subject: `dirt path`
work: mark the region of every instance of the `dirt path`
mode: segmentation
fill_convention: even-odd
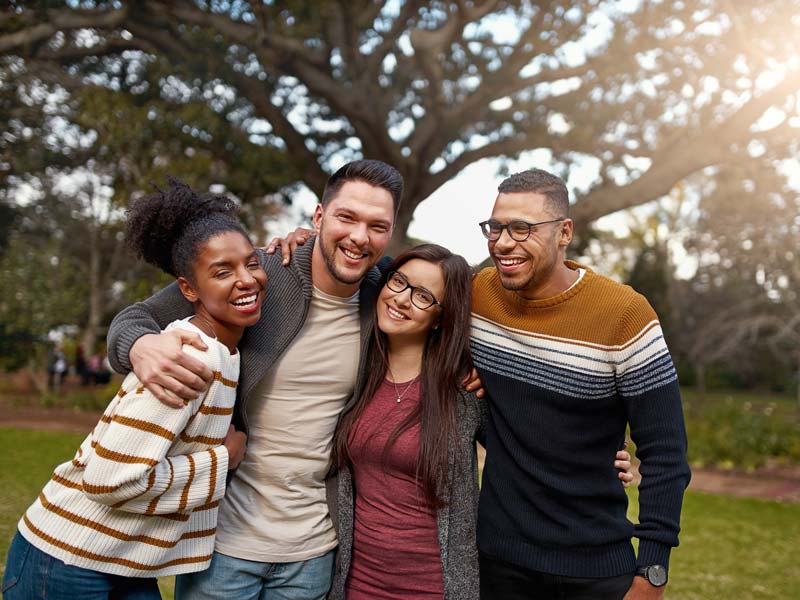
[[[741,497],[757,498],[795,503],[800,503],[800,466],[791,468],[766,468],[750,473],[712,469],[694,469],[690,489],[703,492]],[[0,405],[0,427],[11,428],[68,431],[79,433],[88,433],[99,419],[100,412],[79,412],[66,409],[29,407],[20,408]]]

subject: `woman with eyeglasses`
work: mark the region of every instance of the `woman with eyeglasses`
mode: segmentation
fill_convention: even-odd
[[[356,404],[341,419],[334,442],[332,464],[339,469],[338,486],[339,538],[338,568],[329,598],[354,600],[400,598],[478,598],[478,568],[474,529],[478,494],[476,440],[483,417],[482,401],[460,389],[460,381],[471,368],[468,344],[470,315],[469,306],[471,271],[465,260],[440,246],[425,243],[402,254],[389,265],[377,303],[371,340],[367,350],[372,367]]]

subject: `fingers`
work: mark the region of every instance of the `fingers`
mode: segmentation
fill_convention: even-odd
[[[314,230],[308,229],[303,227],[299,227],[289,235],[294,237],[290,242],[294,244],[292,248],[293,252],[297,246],[302,246],[314,234]],[[287,237],[287,242],[289,239]]]
[[[281,238],[275,236],[264,249],[267,254],[273,254],[277,246],[281,245]]]
[[[203,342],[201,337],[197,334],[189,331],[177,329],[177,330],[181,344],[187,344],[191,345],[199,350],[205,351],[209,347]]]
[[[280,247],[282,258],[282,264],[285,266],[289,264],[292,255],[294,251],[297,246],[296,240],[296,236],[294,232],[291,232],[287,237],[281,245]]]
[[[183,352],[176,357],[176,363],[171,365],[170,374],[186,386],[199,393],[205,392],[208,388],[214,377],[213,371],[205,364],[201,361]]]
[[[626,450],[619,450],[616,455],[616,459],[614,463],[615,468],[619,469],[618,478],[623,484],[624,487],[628,487],[635,479],[632,469],[631,456]]]
[[[160,334],[142,336],[134,345],[131,351],[131,360],[137,377],[157,399],[168,406],[181,407],[185,402],[193,400],[206,390],[213,379],[213,373],[203,362],[182,352],[183,344],[189,344],[204,350],[206,346],[197,334],[180,330],[174,330]]]
[[[304,245],[309,238],[314,234],[314,231],[299,226],[296,230],[290,233],[284,238],[274,237],[265,249],[268,254],[273,254],[279,246],[284,267],[289,264],[291,258],[298,246]]]
[[[223,443],[228,451],[228,466],[229,470],[234,469],[240,464],[246,451],[246,444],[247,436],[242,432],[235,429],[233,425],[230,425],[228,432]]]
[[[481,398],[481,399],[485,397],[485,392],[484,388],[480,387],[476,392],[475,391],[476,397]]]
[[[185,406],[185,401],[160,385],[152,382],[150,383],[144,383],[145,387],[163,404],[172,408],[179,409]]]
[[[473,368],[462,381],[465,390],[469,392],[475,391],[482,387],[481,381],[475,368]]]

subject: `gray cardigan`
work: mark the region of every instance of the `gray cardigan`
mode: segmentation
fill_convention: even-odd
[[[479,596],[479,578],[478,555],[476,543],[476,526],[479,490],[477,456],[475,441],[481,436],[487,413],[485,401],[479,399],[473,394],[458,392],[457,435],[450,441],[448,454],[449,484],[446,494],[448,503],[437,512],[438,537],[444,580],[445,600],[477,600]],[[352,554],[354,513],[354,488],[350,469],[342,469],[338,476],[338,523],[339,547],[336,570],[329,600],[343,600],[345,596],[345,584],[350,568]]]
[[[297,248],[289,266],[283,267],[280,254],[269,255],[259,250],[259,257],[268,277],[266,292],[262,305],[260,321],[246,330],[238,346],[241,353],[241,364],[236,406],[233,419],[237,429],[248,433],[245,405],[250,401],[256,385],[269,371],[301,330],[306,318],[312,295],[311,260],[315,239],[313,238],[303,246]],[[194,314],[192,305],[184,298],[176,284],[172,284],[146,300],[126,308],[113,319],[108,334],[108,349],[110,362],[115,371],[123,373],[133,370],[128,355],[134,342],[142,335],[159,332],[171,322]],[[366,347],[374,308],[377,297],[380,272],[374,267],[367,274],[360,287],[359,306],[362,348]],[[360,389],[364,382],[366,361],[362,351],[355,390]],[[346,403],[346,409],[353,402],[352,398]]]

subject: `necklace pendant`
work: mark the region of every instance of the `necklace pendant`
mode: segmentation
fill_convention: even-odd
[[[401,402],[401,397],[397,397],[396,402],[399,403]]]

